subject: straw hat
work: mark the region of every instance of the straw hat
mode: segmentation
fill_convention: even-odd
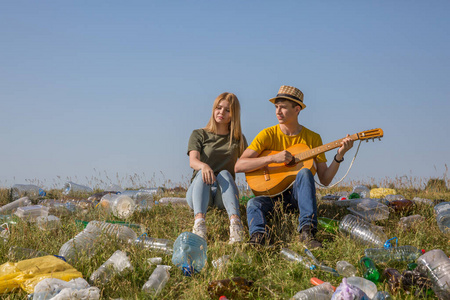
[[[285,99],[293,101],[297,103],[301,106],[302,110],[303,109],[307,106],[303,103],[303,94],[300,90],[296,88],[291,86],[287,86],[283,85],[284,86],[281,86],[278,92],[277,96],[269,100],[270,102],[274,103],[278,99]]]

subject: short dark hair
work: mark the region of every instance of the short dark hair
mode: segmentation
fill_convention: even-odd
[[[302,108],[300,104],[294,101],[288,99],[282,98],[277,98],[274,103],[277,104],[275,103],[282,102],[290,102],[293,108],[296,106],[300,106],[300,108]]]

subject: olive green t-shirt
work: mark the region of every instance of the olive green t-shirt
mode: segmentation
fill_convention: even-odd
[[[192,132],[189,141],[187,154],[194,149],[200,153],[200,161],[209,165],[214,172],[216,177],[220,171],[225,170],[229,171],[234,179],[235,177],[234,166],[239,156],[241,155],[239,147],[239,141],[233,139],[231,146],[229,144],[230,135],[220,135],[209,132],[203,129],[197,129]],[[245,138],[243,135],[244,143],[244,149],[248,146]],[[191,182],[198,172],[199,171],[194,170]]]

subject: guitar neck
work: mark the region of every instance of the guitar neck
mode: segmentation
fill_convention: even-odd
[[[342,138],[337,140],[318,147],[305,151],[294,156],[301,161],[308,160],[315,157],[320,154],[337,148],[340,147],[341,143],[344,138]],[[354,134],[349,137],[354,141],[359,139],[358,134]]]

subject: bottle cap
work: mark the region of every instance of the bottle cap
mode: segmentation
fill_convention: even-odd
[[[192,265],[184,264],[183,263],[181,270],[182,268],[183,275],[186,276],[190,277],[194,274],[195,270],[193,266]]]

